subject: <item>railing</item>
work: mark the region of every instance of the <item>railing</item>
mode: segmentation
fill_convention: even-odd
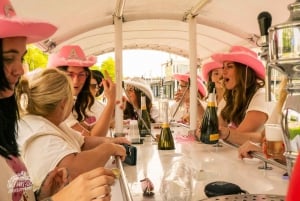
[[[263,161],[264,163],[265,161],[265,169],[269,169],[268,168],[267,164],[270,164],[282,169],[286,171],[287,171],[287,166],[280,163],[272,159],[269,159],[265,157],[262,153],[251,151],[251,154],[253,157]],[[239,147],[238,145],[230,143],[230,142],[223,141],[221,142],[229,146],[237,148]]]
[[[286,171],[287,171],[287,166],[280,163],[272,159],[269,159],[265,157],[262,153],[252,151],[251,154],[253,157],[258,159],[264,162],[265,164],[265,169],[269,169],[268,168],[267,164],[270,164],[282,169]],[[171,126],[177,126],[182,127],[189,128],[189,125],[183,124],[184,123],[171,122]],[[235,148],[238,148],[239,146],[235,144],[226,141],[222,141],[222,143]]]
[[[120,157],[115,157],[116,165],[116,166],[120,171],[120,175],[119,179],[120,187],[122,195],[123,201],[133,201],[133,200],[128,184],[125,172],[123,167],[122,160],[121,161]],[[114,135],[112,128],[111,130],[110,128],[109,132],[109,136],[113,137]]]
[[[122,162],[120,158],[118,157],[116,157],[116,165],[118,169],[119,167],[120,173],[120,177],[119,179],[120,183],[121,191],[123,195],[122,198],[126,200],[124,201],[133,201],[128,184],[125,173],[124,171]]]

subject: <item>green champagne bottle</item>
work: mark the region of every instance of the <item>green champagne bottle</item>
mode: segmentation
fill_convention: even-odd
[[[169,123],[168,120],[168,107],[166,106],[164,106],[165,110],[164,120],[162,124],[161,129],[158,145],[158,149],[161,150],[171,150],[175,149],[175,146],[171,130],[170,129]],[[168,104],[168,102],[164,102],[163,104]]]
[[[141,115],[139,117],[138,121],[138,125],[139,129],[140,137],[146,137],[147,135],[151,135],[151,125],[150,116],[147,110],[146,103],[146,98],[144,94],[142,92],[141,97]]]
[[[215,83],[213,82],[209,82],[208,85],[208,91],[209,93],[207,107],[205,111],[200,129],[200,141],[206,144],[215,144],[217,143],[219,139],[219,135],[218,120],[216,102],[215,87]]]

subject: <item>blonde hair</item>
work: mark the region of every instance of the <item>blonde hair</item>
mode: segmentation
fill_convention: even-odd
[[[53,68],[49,68],[35,73],[28,78],[24,77],[21,79],[16,90],[16,94],[21,115],[28,114],[26,113],[43,116],[46,116],[55,110],[57,106],[62,100],[66,98],[66,104],[72,107],[73,101],[71,81],[69,77],[63,72],[57,69]],[[65,112],[67,112],[69,108],[65,106]]]

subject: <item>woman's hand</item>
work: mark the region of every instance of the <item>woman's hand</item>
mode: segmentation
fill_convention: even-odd
[[[69,183],[68,174],[68,172],[66,168],[55,168],[55,169],[48,173],[48,174],[42,183],[41,187],[40,188],[36,193],[37,200],[41,200],[46,198],[54,194],[60,190]]]
[[[125,137],[114,137],[116,138],[110,137],[100,137],[103,139],[101,143],[108,143],[123,144],[131,144],[131,142]]]
[[[111,138],[110,142],[118,144],[131,144],[131,142],[125,137],[117,137],[115,138]]]
[[[183,92],[180,90],[176,92],[174,96],[174,100],[177,102],[179,102],[183,95]]]
[[[100,167],[87,172],[82,174],[77,177],[69,184],[56,194],[51,197],[53,201],[71,200],[82,201],[91,201],[91,200],[95,201],[99,200],[104,201],[109,201],[111,198],[111,185],[113,185],[116,177],[111,170]]]
[[[220,139],[227,139],[229,136],[230,132],[230,128],[228,127],[223,126],[219,126],[219,135]]]
[[[119,156],[120,157],[122,161],[124,161],[126,157],[126,150],[123,145],[115,144],[111,144],[114,145],[114,149],[113,147],[114,150],[112,155],[117,156]]]
[[[262,152],[262,148],[256,144],[250,141],[246,141],[245,143],[241,145],[238,149],[238,152],[239,158],[243,159],[244,158],[253,158],[251,154],[251,150],[252,151]]]
[[[107,71],[104,72],[105,78],[106,79],[102,79],[102,81],[104,89],[104,95],[107,99],[109,101],[113,102],[114,105],[116,101],[116,85],[112,80]]]

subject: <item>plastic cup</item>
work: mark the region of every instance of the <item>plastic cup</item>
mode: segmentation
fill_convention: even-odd
[[[129,129],[129,137],[131,142],[134,143],[140,143],[140,137],[139,133],[138,124],[137,120],[130,120]]]

